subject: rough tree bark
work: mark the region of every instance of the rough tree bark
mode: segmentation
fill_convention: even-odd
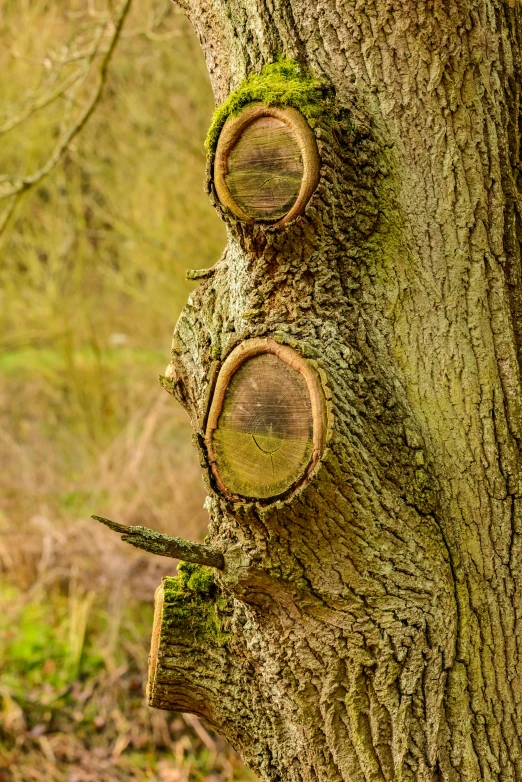
[[[222,260],[200,280],[176,327],[171,364],[164,383],[189,411],[209,486],[210,544],[224,554],[225,568],[210,575],[189,567],[159,590],[149,684],[151,705],[195,712],[229,740],[264,780],[327,781],[522,780],[522,411],[521,378],[522,346],[520,96],[522,81],[522,10],[518,0],[180,0],[200,38],[218,105],[246,78],[284,54],[325,83],[330,110],[312,122],[320,160],[320,179],[304,213],[279,225],[241,219],[219,203],[209,166],[209,192],[228,226],[228,246]],[[221,363],[245,340],[267,338],[294,351],[321,381],[327,435],[316,466],[273,501],[224,493],[208,450],[207,417]],[[277,117],[269,123],[298,161]],[[300,395],[300,379],[287,374]]]

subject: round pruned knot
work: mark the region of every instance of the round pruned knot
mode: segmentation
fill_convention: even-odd
[[[217,487],[228,498],[265,500],[278,497],[303,483],[317,464],[325,444],[325,399],[320,380],[313,366],[293,349],[268,338],[255,338],[247,340],[234,349],[224,362],[218,375],[207,421],[205,441],[210,464]]]
[[[296,108],[269,106],[260,103],[248,106],[237,116],[229,117],[222,129],[218,141],[214,166],[214,185],[221,204],[242,221],[266,223],[279,226],[302,214],[319,181],[320,159],[313,131],[302,114]]]

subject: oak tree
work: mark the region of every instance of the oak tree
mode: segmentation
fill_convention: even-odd
[[[218,107],[208,137],[208,193],[228,228],[228,247],[213,269],[190,273],[199,282],[177,324],[164,385],[189,412],[208,487],[209,539],[190,551],[176,579],[167,578],[157,592],[149,684],[149,703],[159,708],[194,712],[229,740],[263,780],[379,782],[398,780],[465,782],[522,780],[522,388],[521,173],[522,6],[518,0],[180,0],[201,41]],[[157,536],[156,549],[179,555],[181,542]],[[142,544],[148,532],[136,528],[126,536]]]

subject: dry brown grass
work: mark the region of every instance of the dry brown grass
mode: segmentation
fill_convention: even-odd
[[[202,540],[207,522],[201,476],[186,416],[158,386],[157,377],[168,361],[170,332],[190,288],[183,270],[213,264],[222,250],[224,234],[202,191],[204,163],[203,139],[214,107],[198,44],[185,19],[165,0],[147,0],[134,6],[113,62],[105,98],[58,168],[19,204],[0,242],[0,782],[115,782],[119,780],[178,782],[251,779],[234,753],[195,719],[151,710],[145,705],[144,692],[154,590],[164,574],[173,572],[176,563],[135,551],[88,517],[95,512],[129,524],[143,524],[173,534]],[[76,65],[61,62],[89,46],[110,8],[109,0],[0,0],[0,67],[4,101],[0,111],[0,166],[4,175],[30,173],[46,160],[64,116],[87,99],[93,82],[89,74],[75,95],[70,90],[37,112],[28,111],[57,79],[67,79]],[[23,122],[4,134],[1,130],[23,115]]]
[[[159,529],[201,539],[206,525],[200,470],[191,448],[188,422],[164,392],[154,390],[97,459],[96,463],[68,478],[59,452],[47,454],[40,416],[24,423],[25,441],[13,432],[20,424],[2,404],[0,458],[5,468],[4,514],[0,538],[0,569],[2,573],[3,616],[0,620],[1,707],[0,716],[0,764],[6,780],[76,782],[131,780],[158,780],[162,782],[249,779],[234,753],[193,718],[153,711],[146,706],[144,696],[154,590],[162,576],[175,571],[175,562],[136,551],[86,516],[93,509],[130,523],[146,523]],[[9,394],[9,382],[2,388],[26,410],[26,395],[37,391],[29,385]]]

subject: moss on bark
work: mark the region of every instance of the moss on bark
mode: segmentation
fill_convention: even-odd
[[[228,635],[223,628],[223,615],[219,614],[226,609],[226,601],[220,595],[215,581],[213,568],[188,563],[180,562],[177,577],[165,577],[162,582],[163,588],[163,611],[162,630],[174,631],[179,637],[186,636],[197,642],[204,643],[210,642],[221,646],[227,643]],[[159,641],[161,646],[161,634]]]
[[[213,158],[221,129],[229,116],[237,115],[247,104],[261,102],[269,106],[291,106],[297,109],[311,122],[328,110],[325,100],[327,96],[327,83],[311,75],[302,65],[288,58],[282,58],[276,62],[265,65],[259,73],[252,73],[243,82],[215,111],[207,136],[205,144],[209,157]]]

